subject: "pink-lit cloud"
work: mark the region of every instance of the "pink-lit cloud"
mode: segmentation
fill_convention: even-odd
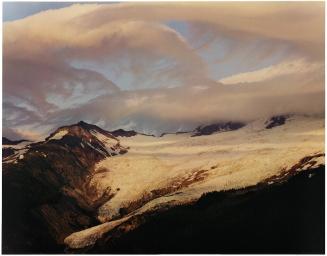
[[[98,4],[77,4],[62,9],[45,11],[23,19],[4,23],[3,47],[4,135],[22,134],[22,128],[29,130],[38,127],[41,135],[54,127],[81,119],[102,123],[107,128],[132,124],[133,128],[158,132],[183,128],[187,129],[199,123],[221,120],[245,120],[281,113],[323,114],[324,107],[324,2],[228,2],[211,3],[126,3],[106,5]],[[236,43],[225,53],[225,60],[218,61],[215,65],[223,65],[226,58],[236,58],[243,50],[243,43],[261,42],[261,51],[252,53],[249,63],[258,63],[274,55],[281,46],[287,46],[282,62],[240,74],[236,73],[220,81],[230,84],[224,85],[215,81],[209,73],[209,65],[198,52],[214,42],[217,37],[228,38]],[[133,86],[127,91],[121,89],[125,86],[114,83],[103,67],[114,67],[117,76],[123,75],[130,79]],[[167,24],[170,20],[188,22],[190,35],[188,39]],[[203,34],[211,34],[210,40],[206,40],[197,48],[191,48],[195,41],[203,39]],[[147,89],[149,81],[154,85]]]

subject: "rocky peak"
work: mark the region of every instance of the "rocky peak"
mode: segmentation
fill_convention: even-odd
[[[100,156],[105,157],[119,154],[126,153],[126,149],[121,146],[119,140],[109,132],[95,125],[80,121],[78,123],[58,128],[55,132],[51,133],[49,137],[46,138],[46,143],[52,143],[59,144],[79,152],[95,152],[100,154]]]
[[[66,126],[59,127],[55,132],[51,133],[49,137],[46,138],[46,140],[57,139],[57,140],[67,135],[70,136],[75,136],[83,138],[88,140],[93,138],[94,134],[97,133],[110,138],[114,140],[119,141],[111,133],[95,125],[87,123],[83,121],[78,122],[78,123]]]

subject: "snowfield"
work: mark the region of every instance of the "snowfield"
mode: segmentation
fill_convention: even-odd
[[[238,130],[218,133],[206,136],[191,137],[191,133],[179,134],[171,134],[160,137],[138,135],[131,137],[120,137],[120,144],[129,149],[127,154],[107,158],[97,164],[90,184],[97,190],[99,195],[110,188],[114,196],[100,207],[98,213],[98,219],[103,223],[107,223],[105,231],[109,232],[111,227],[117,227],[109,223],[121,223],[136,215],[167,205],[183,204],[197,200],[202,194],[207,192],[243,188],[256,184],[290,169],[305,157],[324,152],[324,118],[293,116],[288,119],[285,124],[271,129],[265,129],[265,119],[255,121]],[[97,229],[93,227],[91,231],[89,229],[73,234],[65,239],[65,243],[74,248],[79,248],[94,243],[96,239],[90,240],[90,235],[100,237],[103,232],[97,235],[93,234]],[[299,167],[295,167],[298,171],[324,164],[324,155],[315,157],[315,162]]]

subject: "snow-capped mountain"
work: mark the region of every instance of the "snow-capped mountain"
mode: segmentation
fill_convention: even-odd
[[[3,163],[4,225],[4,229],[12,230],[4,239],[8,245],[28,247],[34,242],[44,239],[42,246],[64,245],[71,249],[80,249],[87,250],[92,246],[131,231],[146,221],[148,215],[169,210],[177,205],[187,205],[196,203],[202,195],[210,192],[237,190],[259,186],[271,186],[285,181],[302,171],[324,166],[324,120],[320,118],[292,116],[282,120],[274,118],[258,120],[245,124],[232,122],[202,126],[193,132],[169,134],[159,137],[149,136],[130,131],[119,130],[108,132],[96,126],[83,122],[59,128],[43,141],[31,144],[19,155],[5,157]],[[18,229],[23,237],[16,239]],[[17,245],[14,241],[24,241],[27,243]],[[32,224],[37,232],[30,232]],[[15,216],[8,216],[13,211]]]
[[[68,126],[64,126],[59,128],[52,133],[43,141],[32,144],[33,143],[26,140],[18,141],[14,144],[12,143],[8,145],[3,143],[3,155],[5,163],[16,161],[18,159],[23,159],[25,154],[32,146],[37,147],[47,144],[53,144],[65,147],[85,160],[89,158],[95,158],[90,162],[98,161],[104,157],[113,156],[113,155],[122,154],[127,152],[125,148],[121,147],[119,140],[109,132],[104,130],[97,126],[81,121],[79,123]],[[12,154],[8,151],[12,151]]]
[[[322,119],[296,117],[287,121],[284,125],[277,126],[272,129],[266,129],[266,120],[258,120],[231,132],[215,133],[208,136],[193,136],[194,133],[172,134],[161,137],[150,137],[139,135],[132,137],[121,138],[122,145],[130,147],[129,152],[122,156],[105,159],[96,164],[95,170],[101,170],[101,173],[94,175],[91,181],[101,191],[107,187],[111,187],[115,191],[115,196],[98,209],[97,217],[102,224],[98,227],[72,234],[65,239],[65,243],[73,248],[80,248],[95,242],[90,238],[100,234],[107,233],[131,219],[133,219],[163,207],[168,208],[175,205],[193,203],[203,194],[208,192],[243,188],[255,185],[261,182],[272,184],[282,177],[286,178],[289,173],[319,166],[324,164],[323,136],[324,126]]]
[[[119,140],[108,132],[96,126],[82,122],[76,124],[59,128],[43,141],[30,144],[16,150],[14,154],[3,159],[3,212],[6,222],[3,227],[6,231],[5,244],[13,249],[25,248],[28,252],[30,247],[37,246],[53,247],[63,243],[64,238],[73,232],[97,224],[92,212],[94,211],[111,197],[110,189],[100,192],[89,183],[95,163],[106,158],[126,153],[127,149],[121,145]],[[19,239],[14,239],[19,235]],[[44,243],[40,242],[45,239]]]
[[[126,153],[126,149],[121,146],[119,140],[111,133],[102,129],[98,126],[86,123],[86,122],[81,121],[78,123],[73,125],[61,127],[59,128],[48,137],[45,139],[46,143],[56,143],[70,146],[75,148],[77,147],[93,149],[105,157]]]

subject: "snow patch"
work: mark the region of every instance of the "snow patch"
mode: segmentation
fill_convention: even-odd
[[[54,140],[58,140],[62,139],[62,137],[66,135],[67,133],[68,135],[68,130],[64,129],[62,130],[61,130],[56,133],[47,140],[51,140],[49,139]]]
[[[106,156],[106,153],[103,151],[95,147],[91,144],[88,142],[85,143],[89,146],[90,146],[90,147],[98,152],[103,155]]]
[[[120,140],[112,138],[96,131],[94,130],[92,130],[90,131],[93,136],[94,136],[105,145],[106,149],[109,154],[116,153],[117,153],[118,149],[116,151],[115,149],[117,146]]]
[[[22,149],[26,147],[33,142],[28,141],[25,141],[23,142],[22,142],[16,145],[5,145],[7,144],[2,145],[2,148],[9,148],[18,149]]]
[[[26,146],[25,148],[19,149],[16,150],[14,154],[7,157],[3,159],[3,163],[17,163],[17,159],[22,159],[24,158],[24,154],[28,151],[28,149]]]

